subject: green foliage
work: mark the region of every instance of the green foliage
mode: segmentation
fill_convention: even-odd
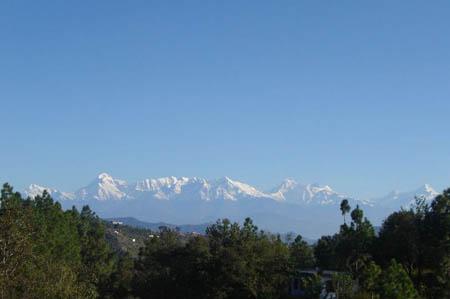
[[[290,276],[289,248],[277,237],[267,235],[259,232],[250,219],[246,219],[242,227],[227,220],[219,221],[207,229],[206,237],[196,237],[189,239],[186,244],[180,240],[178,233],[170,230],[163,230],[159,238],[155,238],[147,242],[145,247],[141,251],[136,266],[136,295],[141,297],[168,298],[280,298],[285,292]]]
[[[351,208],[347,199],[343,199],[340,205],[340,209],[342,214],[344,217],[344,223],[346,223],[345,216],[346,214],[350,212]]]
[[[360,278],[360,285],[361,289],[372,295],[376,292],[378,287],[379,281],[382,271],[380,267],[375,263],[375,262],[371,261],[370,262],[366,264],[362,272],[362,274]]]
[[[351,224],[344,223],[341,227],[339,233],[332,236],[324,236],[319,239],[314,249],[314,253],[318,266],[323,269],[333,269],[350,273],[352,278],[360,287],[352,296],[376,298],[396,298],[393,290],[397,287],[404,294],[397,298],[415,297],[419,291],[422,298],[450,298],[450,189],[445,191],[428,205],[423,198],[416,198],[416,204],[409,210],[402,210],[389,215],[383,224],[379,236],[375,236],[374,229],[358,205],[351,213]],[[341,202],[341,213],[346,214],[346,202]],[[390,259],[395,259],[397,264],[393,265]],[[382,279],[390,274],[390,279]],[[381,268],[386,269],[380,275]]]
[[[333,236],[323,236],[319,239],[314,247],[314,255],[316,260],[317,266],[323,269],[335,270],[338,269],[338,259],[337,255],[336,250],[338,243],[338,234]]]
[[[105,239],[105,230],[103,222],[92,212],[88,206],[84,206],[76,221],[81,248],[80,253],[82,257],[82,266],[80,270],[79,278],[88,285],[92,296],[102,295],[102,290],[108,288],[106,284],[110,275],[114,269],[114,254]]]
[[[447,189],[432,202],[429,210],[426,214],[422,223],[424,230],[424,237],[422,238],[426,243],[425,254],[427,258],[426,263],[428,269],[432,270],[432,273],[427,275],[427,279],[426,284],[427,292],[433,294],[435,297],[450,298],[450,189]]]
[[[421,245],[419,241],[419,228],[416,224],[417,219],[415,213],[412,211],[402,211],[391,214],[384,222],[380,231],[378,243],[382,245],[377,249],[377,254],[383,257],[383,260],[386,265],[389,260],[394,258],[402,264],[403,264],[409,273],[412,274],[417,266],[419,266],[420,250]]]
[[[320,238],[313,248],[299,236],[286,245],[280,237],[259,231],[249,218],[241,225],[225,220],[218,221],[207,229],[206,236],[184,236],[178,231],[163,227],[150,239],[148,231],[129,228],[119,229],[125,239],[135,236],[138,241],[124,247],[118,238],[106,237],[106,228],[112,235],[117,228],[109,227],[87,207],[65,211],[45,192],[33,199],[24,199],[6,183],[0,194],[0,298],[134,298],[218,298],[286,298],[290,280],[297,269],[319,267],[326,270],[339,270],[332,278],[332,287],[341,299],[357,299],[450,298],[450,189],[446,190],[428,205],[420,197],[411,209],[394,212],[385,220],[378,236],[358,205],[350,214],[352,220],[347,224],[344,216],[351,211],[345,199],[340,206],[345,221],[337,234]],[[307,298],[318,298],[322,285],[318,275],[302,278],[301,284]],[[139,253],[136,258],[137,248],[141,245]]]
[[[363,220],[363,211],[359,208],[358,204],[357,207],[351,212],[351,216],[352,220],[355,224],[356,225],[361,225],[361,224]]]
[[[299,234],[295,239],[289,246],[290,255],[293,265],[295,269],[300,269],[311,268],[315,266],[315,261],[313,248],[306,243]]]
[[[144,248],[141,249],[138,260],[136,261],[134,285],[135,294],[142,298],[206,298],[204,293],[202,293],[206,279],[207,263],[209,259],[209,250],[205,239],[198,237],[192,238],[185,244],[180,240],[178,232],[168,229],[163,229],[158,238],[153,238],[147,241]]]
[[[319,299],[322,289],[323,288],[321,279],[319,275],[308,275],[310,276],[303,277],[301,280],[301,286],[304,291],[304,294],[303,298],[308,299]]]
[[[360,272],[367,260],[371,259],[371,251],[373,243],[375,239],[375,232],[373,227],[366,217],[364,219],[364,212],[357,206],[351,213],[352,220],[349,226],[345,224],[341,226],[340,231],[336,238],[337,240],[336,249],[338,268],[345,271],[350,271],[355,278],[359,278]]]
[[[35,285],[38,288],[33,290],[34,295],[38,295],[42,298],[63,298],[69,296],[83,296],[87,295],[85,285],[78,280],[78,272],[81,266],[81,248],[77,231],[69,216],[62,211],[60,205],[54,202],[46,191],[42,196],[37,196],[34,200],[29,202],[33,208],[33,225],[35,229],[33,244],[34,265],[37,268],[32,271],[33,275],[39,273],[36,277],[39,282]]]
[[[389,266],[382,274],[380,282],[379,291],[381,298],[390,299],[412,299],[417,297],[417,293],[411,280],[407,273],[401,265],[394,260],[392,260]]]
[[[353,295],[354,291],[354,282],[351,275],[346,273],[336,273],[338,274],[334,274],[332,278],[333,288],[339,299],[351,299]]]
[[[125,298],[130,298],[133,290],[134,264],[134,260],[127,254],[123,254],[125,255],[119,256],[112,273],[104,284],[102,291],[101,297],[104,298],[118,299]]]
[[[9,298],[20,297],[28,292],[21,287],[34,279],[28,274],[31,267],[30,263],[33,261],[32,240],[33,233],[32,218],[32,210],[28,205],[24,205],[19,193],[13,192],[13,188],[6,183],[1,191],[0,222],[0,298]]]
[[[448,263],[450,256],[450,191],[446,190],[428,205],[420,198],[416,198],[416,204],[408,211],[403,210],[390,215],[384,222],[373,250],[377,261],[381,265],[387,268],[392,258],[400,263],[407,272],[422,297],[427,298],[443,298],[450,297],[450,279]]]
[[[111,264],[109,247],[106,243],[99,219],[91,215],[88,217],[87,207],[80,215],[76,210],[64,212],[59,204],[54,202],[47,192],[33,200],[23,199],[19,193],[15,193],[9,185],[5,184],[1,192],[0,219],[0,286],[0,298],[93,298],[101,295],[101,281],[98,277],[105,279],[111,275],[111,269],[100,265]]]
[[[206,232],[212,257],[211,261],[212,271],[211,276],[212,298],[277,298],[284,292],[289,280],[289,274],[291,270],[289,262],[289,250],[286,245],[282,243],[279,237],[270,236],[258,231],[257,227],[247,218],[242,227],[235,223],[224,220],[209,227]]]

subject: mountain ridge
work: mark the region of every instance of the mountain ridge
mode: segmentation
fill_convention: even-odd
[[[300,183],[292,179],[286,179],[276,187],[267,191],[262,191],[248,184],[226,177],[213,180],[195,177],[168,177],[145,179],[130,183],[113,177],[106,173],[100,173],[93,181],[73,192],[63,192],[56,189],[32,184],[24,192],[26,196],[34,197],[47,190],[53,198],[61,203],[66,208],[88,205],[103,218],[133,217],[150,222],[164,222],[176,224],[185,223],[196,224],[212,222],[220,218],[228,218],[235,221],[241,221],[246,217],[251,217],[264,229],[280,232],[304,232],[305,236],[312,237],[336,231],[342,222],[339,204],[344,199],[348,199],[352,207],[359,205],[374,225],[381,225],[382,220],[390,213],[401,208],[408,208],[416,196],[422,196],[429,202],[438,194],[428,183],[412,191],[402,192],[394,191],[384,196],[368,200],[363,200],[337,192],[327,185]]]
[[[23,192],[28,196],[35,196],[42,193],[45,190],[52,194],[62,194],[66,195],[63,199],[81,199],[112,200],[133,199],[139,197],[140,193],[149,193],[160,199],[169,199],[184,191],[196,191],[202,194],[201,198],[207,201],[220,198],[235,201],[238,196],[273,199],[271,200],[295,202],[295,197],[287,193],[293,189],[288,187],[295,187],[295,191],[303,191],[302,200],[311,203],[317,194],[326,199],[333,195],[342,198],[349,196],[335,192],[328,185],[322,186],[315,184],[301,184],[291,179],[286,179],[277,189],[275,188],[270,191],[262,191],[248,184],[226,177],[212,180],[195,177],[191,178],[187,177],[167,177],[144,179],[130,184],[123,180],[114,178],[106,173],[100,173],[96,179],[86,186],[80,188],[74,192],[63,192],[51,187],[41,186],[33,183]],[[291,182],[291,186],[286,186],[285,181]],[[330,202],[320,202],[326,204]]]
[[[23,192],[27,196],[34,197],[46,190],[58,200],[116,200],[135,199],[147,195],[162,199],[169,200],[184,192],[189,193],[198,192],[200,199],[207,201],[221,199],[236,201],[241,197],[265,198],[281,202],[287,202],[301,204],[317,204],[326,205],[339,203],[343,199],[350,199],[362,205],[384,204],[389,199],[398,199],[412,194],[425,195],[426,199],[430,196],[434,197],[439,194],[428,183],[412,191],[401,192],[397,190],[392,191],[384,196],[367,199],[359,199],[333,190],[329,185],[311,184],[302,184],[291,178],[286,179],[276,187],[266,191],[262,191],[248,184],[226,177],[212,180],[195,177],[174,177],[176,176],[143,179],[130,184],[124,180],[115,178],[104,172],[86,186],[80,188],[74,192],[66,192],[50,187],[43,186],[33,183]]]

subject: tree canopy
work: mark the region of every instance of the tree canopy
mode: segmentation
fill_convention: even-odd
[[[345,199],[339,208],[342,215],[350,214],[350,222],[345,219],[338,232],[331,236],[322,236],[314,245],[310,245],[299,235],[286,241],[279,236],[262,231],[248,218],[241,224],[223,218],[208,227],[205,235],[186,235],[166,227],[155,233],[137,232],[146,238],[136,257],[132,257],[106,237],[105,223],[87,205],[79,211],[74,208],[66,211],[45,192],[33,199],[24,198],[9,185],[4,184],[0,197],[0,298],[214,298],[287,298],[291,280],[303,269],[320,269],[317,273],[301,279],[305,298],[317,298],[322,290],[321,271],[336,270],[331,283],[327,288],[337,293],[340,298],[402,299],[411,298],[450,298],[450,189],[446,190],[429,204],[419,197],[410,209],[394,212],[385,219],[378,235],[360,207],[351,208]]]

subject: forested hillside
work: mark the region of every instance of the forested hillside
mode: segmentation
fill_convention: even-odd
[[[6,183],[1,191],[0,218],[0,298],[289,298],[289,285],[293,278],[298,277],[298,270],[316,268],[336,271],[327,291],[339,294],[339,298],[405,299],[414,298],[450,298],[450,189],[446,190],[429,204],[419,199],[411,209],[399,211],[387,216],[378,235],[360,207],[351,207],[348,201],[343,200],[337,214],[342,214],[342,225],[335,235],[322,237],[312,247],[299,236],[290,236],[286,243],[280,236],[267,233],[258,229],[250,218],[241,225],[225,220],[219,220],[207,228],[205,235],[185,234],[163,226],[156,232],[103,222],[88,206],[79,211],[74,208],[66,211],[46,193],[33,199],[23,198]],[[302,279],[303,298],[319,298],[321,287],[319,273]]]

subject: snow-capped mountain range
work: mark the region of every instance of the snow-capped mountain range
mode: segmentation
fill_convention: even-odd
[[[252,217],[262,228],[281,232],[296,231],[311,237],[337,230],[340,220],[339,203],[347,198],[352,206],[360,205],[372,221],[377,225],[388,213],[403,207],[409,207],[416,196],[424,197],[428,202],[439,194],[428,184],[410,192],[402,192],[394,191],[382,198],[370,200],[362,200],[334,191],[331,187],[314,184],[301,184],[292,179],[286,179],[278,186],[269,191],[262,191],[248,184],[225,177],[220,179],[210,180],[202,178],[170,177],[147,179],[132,183],[117,179],[106,173],[101,173],[90,184],[73,192],[63,192],[56,189],[32,184],[24,191],[25,195],[34,198],[45,190],[66,208],[73,206],[79,207],[88,204],[102,217],[135,217],[145,221],[163,221],[181,224],[186,223],[193,224],[212,221],[225,217],[238,221],[248,216]]]
[[[208,180],[203,178],[171,177],[166,177],[154,179],[147,179],[130,184],[123,180],[114,178],[106,173],[102,173],[88,185],[72,193],[59,191],[53,188],[31,184],[24,192],[26,196],[34,197],[43,193],[45,189],[54,199],[62,201],[69,200],[95,200],[99,201],[116,200],[130,200],[146,197],[150,199],[167,200],[180,199],[209,201],[226,200],[231,201],[265,199],[302,205],[330,205],[338,203],[349,196],[337,193],[328,186],[321,186],[317,184],[310,184],[304,185],[288,178],[277,187],[267,192],[261,191],[250,185],[226,177],[215,180]],[[370,205],[370,201],[361,201],[358,203]]]

